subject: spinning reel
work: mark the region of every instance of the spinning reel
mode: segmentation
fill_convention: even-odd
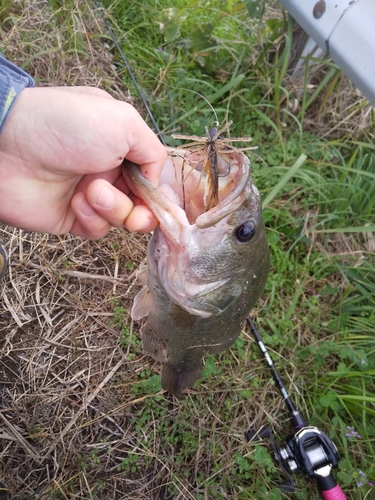
[[[281,487],[285,492],[292,492],[296,486],[290,474],[298,470],[315,480],[324,500],[345,500],[346,498],[340,487],[336,482],[332,474],[332,470],[338,467],[338,451],[331,439],[318,428],[307,424],[301,413],[295,406],[274,366],[271,358],[252,319],[248,317],[247,322],[260,349],[270,369],[276,385],[280,392],[289,411],[291,423],[295,431],[292,435],[288,436],[282,446],[277,445],[274,441],[272,429],[264,427],[257,432],[249,431],[245,433],[247,441],[268,438],[274,451],[275,459],[288,479]]]

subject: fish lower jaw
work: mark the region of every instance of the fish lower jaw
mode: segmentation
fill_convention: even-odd
[[[174,282],[170,281],[164,283],[164,287],[168,296],[172,303],[180,307],[189,314],[203,318],[209,318],[222,313],[222,309],[212,304],[208,300],[204,300],[205,296],[222,287],[230,280],[225,278],[225,280],[207,285],[196,285],[187,283],[183,286],[178,288],[173,286]]]

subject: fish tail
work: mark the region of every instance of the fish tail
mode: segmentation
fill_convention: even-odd
[[[202,374],[203,367],[199,366],[193,369],[187,370],[177,368],[170,363],[166,361],[163,365],[162,378],[162,388],[172,394],[177,396],[185,389],[191,388],[196,380],[200,378]]]

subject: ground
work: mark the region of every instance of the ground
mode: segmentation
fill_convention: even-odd
[[[160,386],[160,365],[142,354],[138,324],[131,325],[129,310],[140,285],[135,278],[136,268],[144,262],[148,237],[116,229],[100,241],[87,241],[71,236],[53,236],[31,233],[0,224],[0,240],[9,254],[9,269],[0,286],[0,499],[143,499],[151,500],[282,499],[276,486],[283,481],[268,447],[245,443],[244,431],[270,424],[280,436],[289,433],[286,410],[247,329],[233,347],[225,354],[207,359],[203,380],[180,400],[164,394]],[[292,200],[299,188],[296,182],[287,199],[281,196],[264,212],[269,227],[272,216],[282,222],[277,230],[269,229],[269,242],[273,244],[272,271],[269,287],[252,314],[267,331],[272,354],[282,366],[286,384],[304,413],[338,440],[344,459],[341,478],[353,491],[354,465],[361,467],[363,456],[371,463],[371,445],[361,447],[344,436],[349,419],[335,390],[337,378],[324,379],[322,373],[345,373],[345,364],[356,370],[369,351],[354,350],[337,326],[343,316],[332,316],[332,311],[344,310],[357,282],[366,289],[366,274],[359,272],[372,262],[375,251],[372,234],[315,233],[321,215]],[[22,0],[0,3],[0,50],[15,63],[24,63],[39,85],[93,85],[109,91],[116,98],[139,105],[124,83],[113,58],[112,46],[99,9],[87,1]],[[317,125],[334,141],[349,131],[346,121],[335,115],[341,103],[360,110],[354,117],[357,129],[367,128],[372,110],[357,93],[341,92],[339,101],[329,100],[329,111]],[[329,163],[340,165],[338,157],[323,150],[322,157],[308,144],[318,172]],[[301,478],[295,498],[319,498],[311,483]],[[343,398],[357,382],[354,375],[336,390]],[[305,125],[312,130],[317,124],[316,113],[305,118]],[[365,406],[359,410],[361,423],[370,430],[370,417],[365,418]],[[301,231],[284,253],[284,241],[294,237],[290,228]],[[304,202],[315,188],[314,180],[300,197]],[[272,162],[273,151],[263,148],[264,162]],[[356,329],[367,347],[373,339]],[[270,186],[265,173],[257,173],[263,186]],[[302,226],[292,226],[304,209]],[[328,113],[336,125],[324,128]],[[371,323],[366,314],[360,315],[360,321]],[[356,402],[345,400],[351,411]],[[356,491],[349,498],[362,498]],[[314,262],[314,273],[308,266]]]
[[[158,458],[158,438],[155,428],[165,421],[167,430],[188,403],[163,397],[159,382],[160,366],[142,354],[138,332],[130,333],[129,310],[138,287],[134,272],[145,257],[147,236],[130,234],[124,230],[114,230],[103,240],[92,242],[70,236],[58,237],[28,232],[1,225],[0,237],[9,257],[9,271],[1,283],[2,305],[0,320],[1,349],[0,376],[1,385],[0,422],[1,462],[0,477],[2,498],[93,498],[110,499],[193,498],[188,490],[189,481],[183,482],[175,475],[173,458],[169,464]],[[32,61],[28,69],[40,85],[89,85],[103,87],[115,97],[132,102],[131,98],[114,69],[112,57],[105,39],[107,35],[100,16],[83,2],[75,8],[53,10],[46,2],[14,2],[2,39],[5,55],[17,63],[24,62],[24,48],[31,54]],[[89,41],[90,53],[67,55],[66,44],[79,42],[63,23],[68,16],[76,22]],[[235,449],[244,447],[242,433],[256,417],[258,410],[250,405],[251,412],[244,415],[239,407],[239,425],[219,422],[220,428],[234,432]],[[197,438],[218,425],[212,400],[208,416],[195,416]],[[196,468],[207,460],[200,444],[191,456],[196,455]],[[155,407],[144,405],[145,400],[154,398],[159,394]],[[138,418],[146,422],[141,434],[136,422]],[[138,457],[148,467],[146,471],[137,467]],[[199,392],[193,390],[190,397],[192,405]],[[139,438],[147,433],[145,443]],[[37,32],[40,40],[33,39]]]

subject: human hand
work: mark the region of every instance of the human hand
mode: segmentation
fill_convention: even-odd
[[[13,226],[29,230],[54,234],[70,233],[94,239],[105,236],[112,226],[119,227],[123,226],[132,231],[147,232],[157,226],[157,220],[150,210],[131,193],[121,173],[121,164],[124,158],[139,164],[144,176],[156,184],[166,159],[166,151],[155,135],[132,106],[114,99],[104,91],[89,87],[57,87],[53,88],[26,88],[21,92],[8,116],[0,137],[0,220]]]

